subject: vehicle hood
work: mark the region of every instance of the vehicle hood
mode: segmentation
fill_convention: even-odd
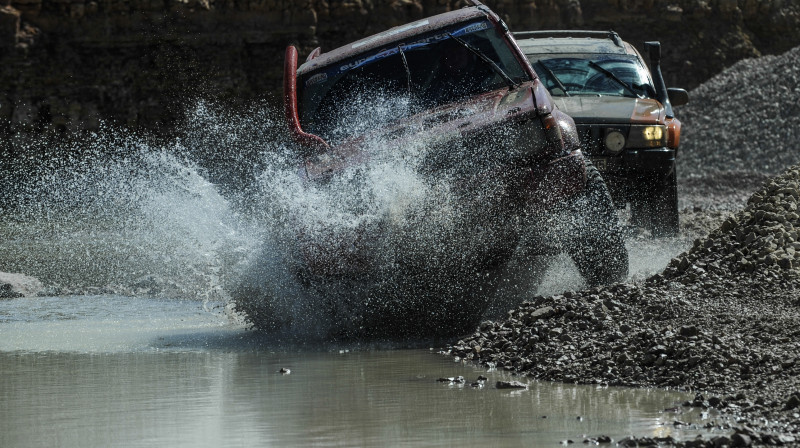
[[[370,157],[362,149],[363,142],[373,140],[391,141],[398,144],[404,141],[419,139],[432,143],[460,138],[466,138],[482,131],[524,118],[536,113],[536,106],[532,90],[532,83],[525,83],[513,90],[505,88],[473,97],[466,101],[451,104],[422,112],[399,121],[391,126],[379,129],[368,135],[358,136],[318,156],[307,160],[305,168],[307,177],[312,179],[332,173],[351,165],[363,162]]]
[[[554,101],[559,109],[571,116],[577,124],[590,124],[599,123],[608,124],[617,123],[626,124],[631,123],[654,124],[663,124],[665,117],[665,111],[661,103],[654,99],[647,99],[623,97],[599,96],[573,96],[571,97],[553,97]]]

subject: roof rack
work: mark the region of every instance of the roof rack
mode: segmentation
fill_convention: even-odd
[[[619,47],[624,48],[623,42],[617,33],[612,30],[605,31],[583,30],[543,30],[539,31],[532,31],[514,32],[513,35],[516,38],[542,38],[551,37],[562,38],[573,37],[577,38],[584,37],[603,38],[612,40]]]

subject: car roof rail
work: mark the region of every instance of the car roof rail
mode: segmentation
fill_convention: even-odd
[[[542,30],[538,31],[530,31],[514,32],[513,34],[515,38],[540,38],[553,37],[560,38],[573,37],[578,38],[582,37],[601,38],[610,39],[619,47],[624,48],[622,40],[616,32],[612,30],[605,31],[587,30]]]

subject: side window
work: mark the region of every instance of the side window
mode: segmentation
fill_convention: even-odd
[[[476,47],[493,61],[515,81],[522,81],[527,79],[527,74],[519,63],[514,54],[510,49],[507,42],[503,37],[496,29],[493,28],[486,31],[468,37],[467,41]]]

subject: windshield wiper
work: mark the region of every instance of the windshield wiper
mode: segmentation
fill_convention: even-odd
[[[407,86],[409,97],[411,96],[412,92],[412,81],[411,74],[407,59],[404,52],[402,48],[402,44],[397,46],[397,47],[402,59],[403,65],[406,73],[407,79]]]
[[[639,96],[630,86],[619,78],[612,72],[602,67],[595,62],[590,60],[588,63],[589,66],[600,72],[620,85],[626,90],[633,95],[638,98]]]
[[[486,55],[477,48],[468,43],[462,39],[450,33],[447,33],[450,37],[477,56],[480,59],[489,65],[495,73],[499,75],[508,85],[511,89],[515,89],[519,85],[514,81],[513,81],[507,73]]]
[[[559,88],[561,88],[565,95],[569,97],[570,95],[566,87],[553,71],[541,60],[537,60],[537,62],[557,84]]]

